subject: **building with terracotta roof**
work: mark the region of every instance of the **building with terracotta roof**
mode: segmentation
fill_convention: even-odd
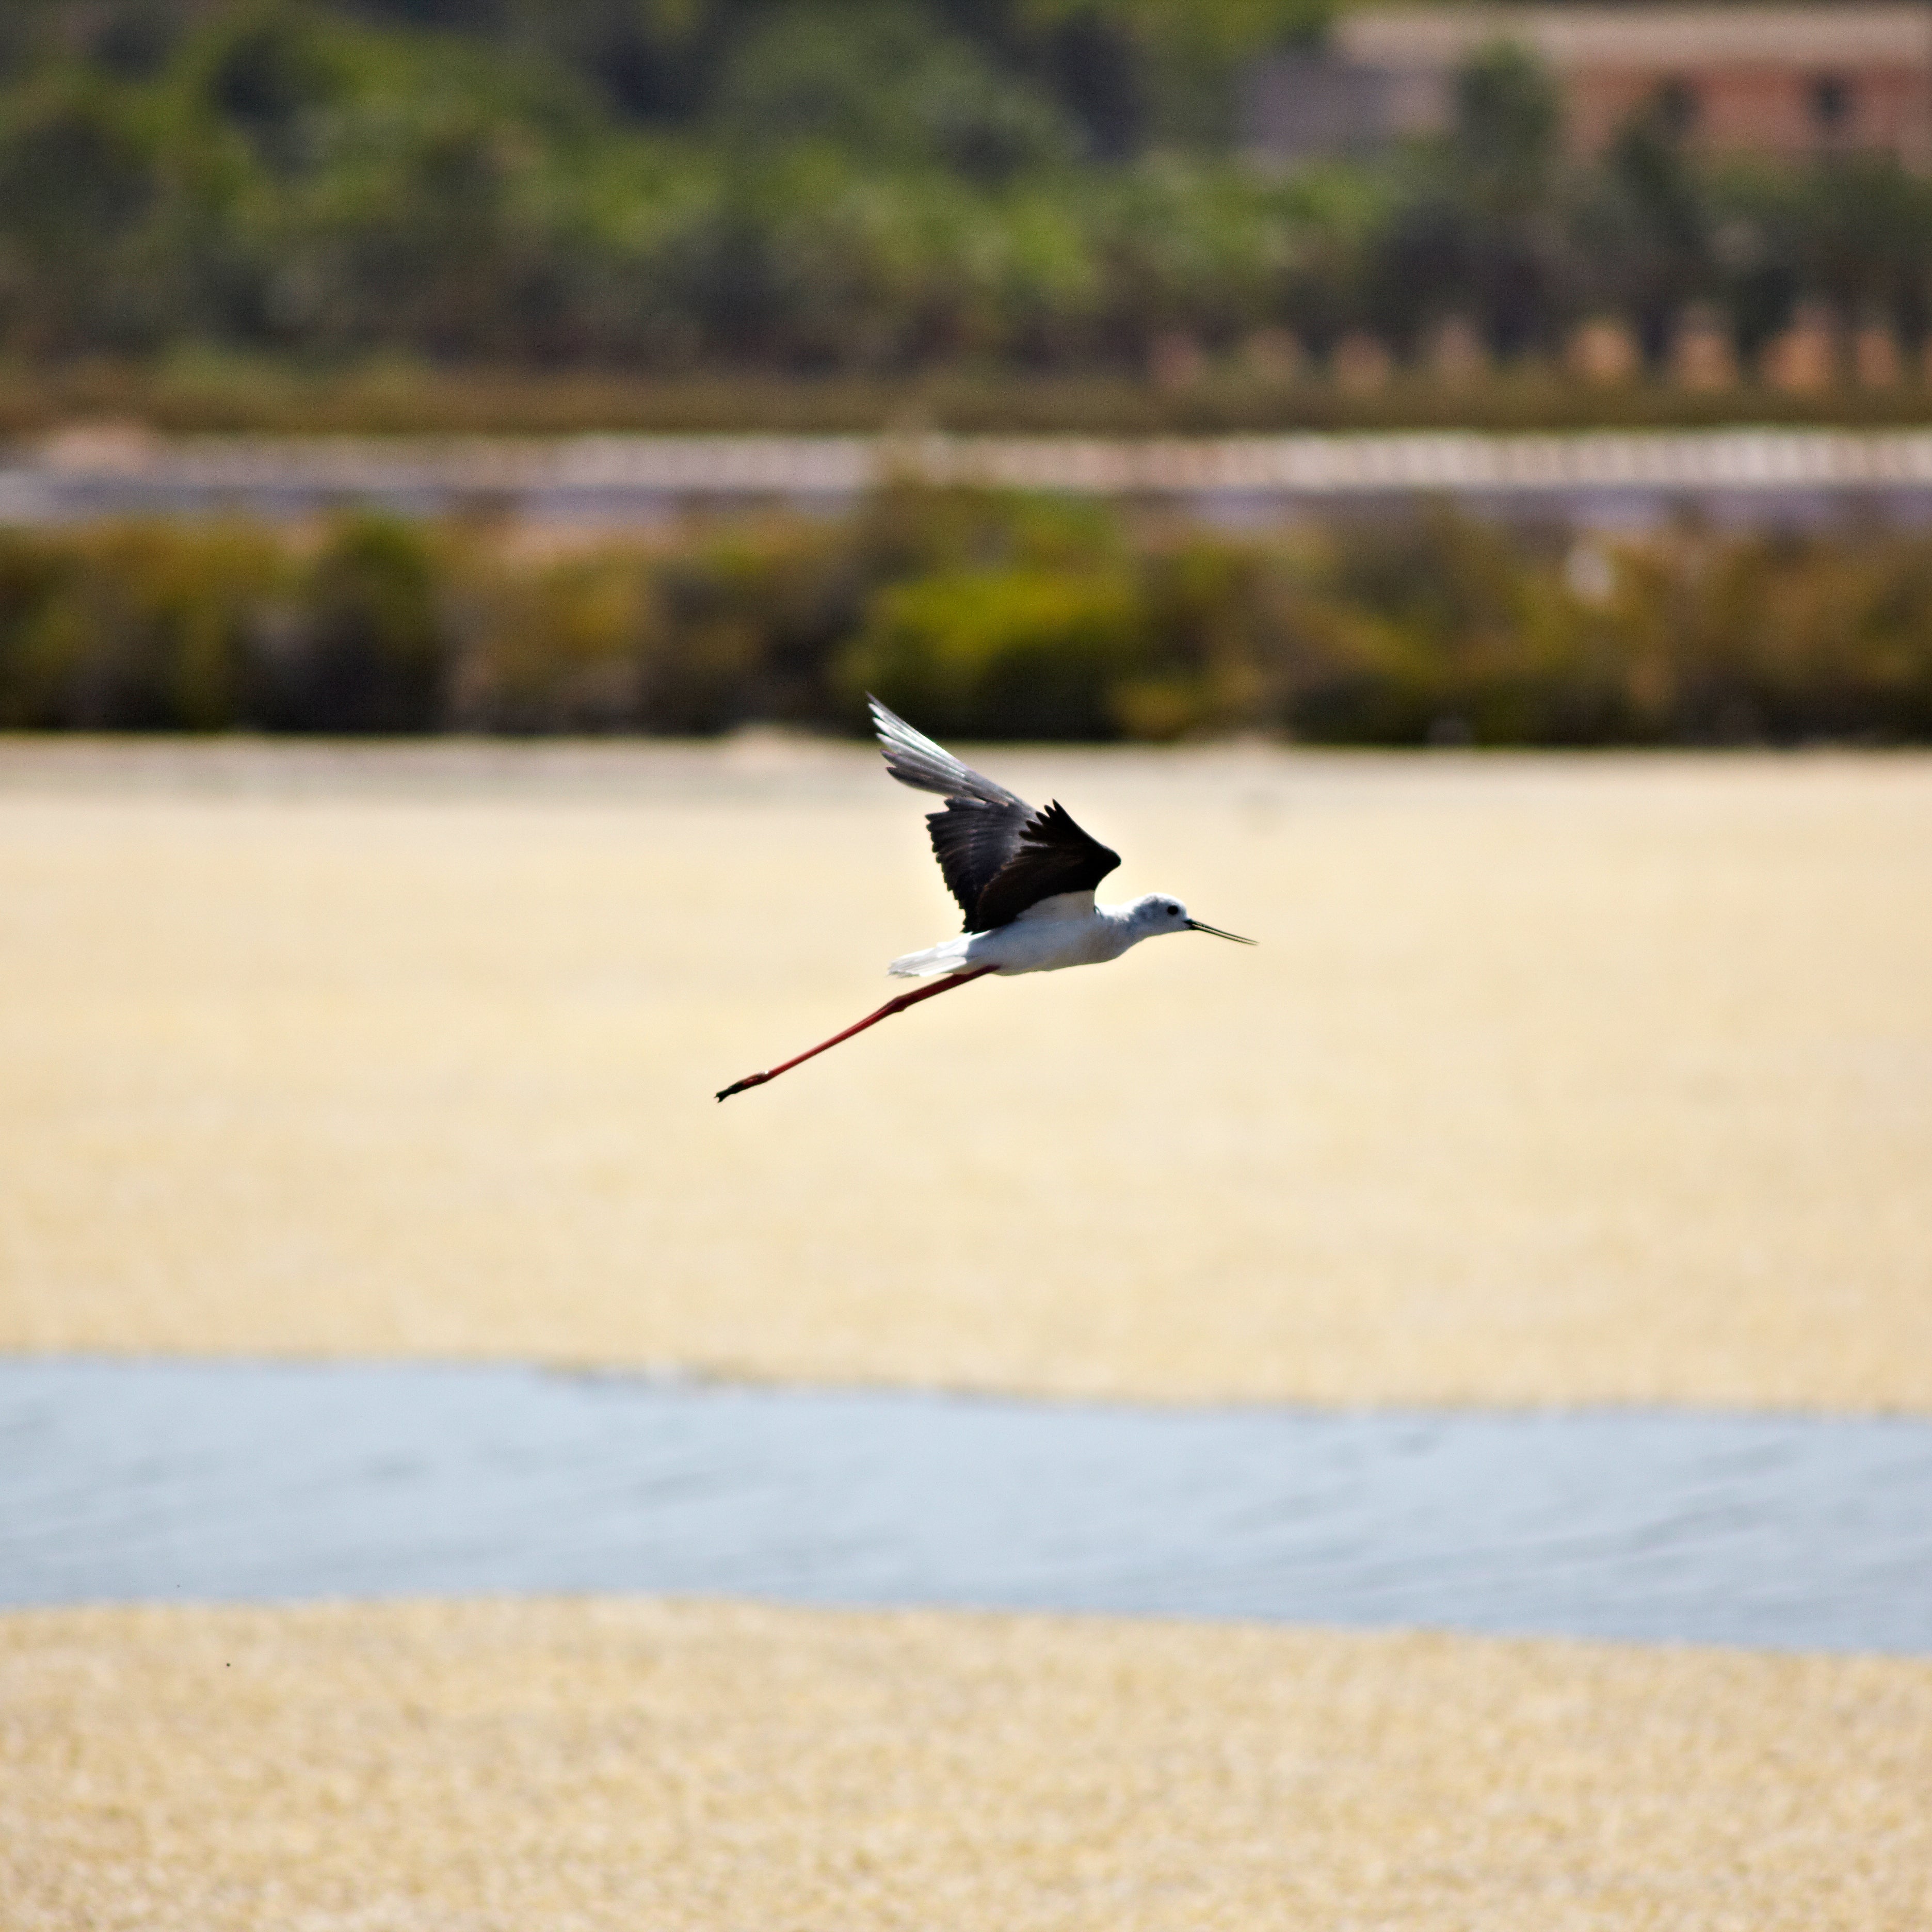
[[[1445,127],[1452,110],[1455,74],[1469,58],[1501,41],[1522,46],[1550,71],[1564,98],[1568,140],[1580,153],[1599,151],[1635,113],[1662,111],[1694,148],[1711,154],[1758,154],[1794,160],[1838,153],[1888,153],[1914,170],[1932,170],[1932,5],[1892,4],[1797,6],[1495,6],[1374,9],[1343,14],[1321,54],[1281,57],[1256,70],[1246,104],[1250,144],[1258,153],[1281,158],[1368,151]]]

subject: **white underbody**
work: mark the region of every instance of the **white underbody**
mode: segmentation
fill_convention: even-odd
[[[1102,962],[1118,958],[1150,932],[1133,918],[1134,905],[1096,906],[1092,891],[1059,894],[1040,901],[1010,924],[987,932],[965,934],[890,962],[890,974],[902,976],[928,976],[988,967],[1007,976]]]

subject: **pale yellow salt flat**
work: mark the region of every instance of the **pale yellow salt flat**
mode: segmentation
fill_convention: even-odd
[[[0,1892],[9,1932],[524,1932],[920,1928],[1263,1932],[1919,1932],[1932,1921],[1932,1663],[1026,1618],[830,1613],[718,1605],[544,1601],[350,1607],[66,1611],[0,1617]]]
[[[322,748],[13,742],[0,754],[0,1347],[408,1354],[686,1365],[723,1374],[1187,1397],[1522,1402],[1599,1400],[1932,1408],[1932,761],[1919,757],[1350,759],[1256,751],[988,753],[989,767],[1034,798],[1056,795],[1128,860],[1108,890],[1170,890],[1262,949],[1167,938],[1105,968],[974,986],[721,1108],[712,1090],[842,1026],[891,993],[884,962],[954,928],[911,794],[860,746]]]

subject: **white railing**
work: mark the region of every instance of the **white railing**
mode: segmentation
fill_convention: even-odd
[[[530,514],[568,512],[574,502],[750,498],[848,498],[896,478],[1073,494],[1308,501],[1420,494],[1556,499],[1614,492],[1673,496],[1932,489],[1932,430],[1736,430],[1509,435],[1459,433],[1272,435],[1126,440],[1085,437],[589,435],[554,440],[205,437],[168,441],[80,432],[0,464],[0,522],[147,509],[190,509],[272,497],[322,503],[359,499],[504,497]]]

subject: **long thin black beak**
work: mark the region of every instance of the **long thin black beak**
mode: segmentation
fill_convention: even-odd
[[[1228,940],[1235,943],[1252,946],[1258,945],[1258,941],[1208,926],[1198,921],[1190,919],[1186,922],[1187,929]]]

